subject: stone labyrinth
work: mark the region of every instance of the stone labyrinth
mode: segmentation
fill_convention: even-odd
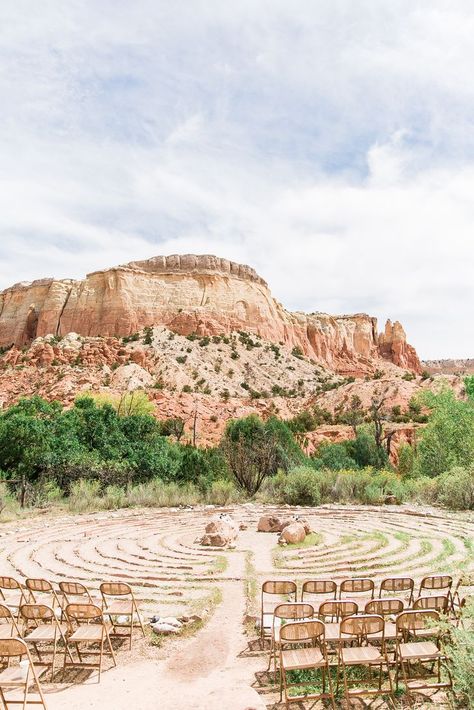
[[[267,578],[287,578],[301,580],[313,577],[340,579],[353,576],[368,576],[379,580],[385,576],[406,575],[414,577],[416,582],[430,572],[445,572],[458,576],[460,572],[474,570],[474,518],[437,511],[426,512],[390,507],[380,508],[331,506],[312,509],[269,508],[250,504],[225,509],[238,523],[247,527],[239,533],[236,550],[226,551],[200,547],[196,539],[203,533],[205,523],[219,511],[205,509],[183,510],[150,509],[37,519],[4,525],[0,534],[1,574],[19,577],[42,577],[58,583],[61,579],[77,580],[96,590],[101,581],[122,579],[132,584],[145,617],[153,613],[164,615],[184,615],[205,607],[217,588],[227,582],[244,582],[251,576],[259,582]],[[277,514],[301,513],[308,519],[316,533],[309,547],[276,549],[277,535],[255,532],[260,514],[271,511]],[[238,586],[243,595],[244,584]]]

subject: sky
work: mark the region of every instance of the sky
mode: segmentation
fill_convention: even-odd
[[[0,290],[16,282],[49,276],[79,278],[94,270],[161,254],[186,253],[213,254],[251,265],[269,284],[275,297],[290,310],[321,311],[335,314],[365,312],[378,317],[381,330],[387,317],[401,321],[422,358],[474,357],[474,25],[474,4],[469,0],[133,0],[1,0],[0,15]]]

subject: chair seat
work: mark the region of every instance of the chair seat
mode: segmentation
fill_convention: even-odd
[[[9,607],[13,607],[17,608],[21,605],[25,603],[25,599],[24,595],[20,592],[13,592],[11,593],[5,594],[5,599],[0,600],[0,604],[1,603]]]
[[[332,642],[340,640],[340,623],[336,622],[329,623],[325,623],[325,638],[327,642]]]
[[[58,628],[51,624],[46,625],[46,624],[40,626],[32,630],[28,635],[24,637],[25,641],[33,641],[37,642],[44,641],[54,641],[55,637],[60,638],[59,628],[63,634],[66,634],[68,628],[66,624],[62,624],[58,624]]]
[[[357,647],[342,648],[342,656],[343,662],[347,665],[353,664],[376,663],[381,663],[384,659],[381,655],[379,649],[371,646],[361,646]]]
[[[397,636],[397,632],[396,623],[389,621],[385,621],[384,630],[384,636],[386,640],[395,640]],[[382,632],[380,632],[372,635],[371,636],[372,639],[382,639]]]
[[[16,666],[11,666],[0,672],[0,686],[3,688],[11,687],[12,688],[25,686],[25,677],[17,664]],[[35,665],[35,671],[38,678],[45,673],[49,668],[46,666]],[[29,679],[29,683],[34,683],[34,678],[30,672]]]
[[[284,670],[301,669],[305,669],[325,665],[324,657],[319,649],[313,647],[303,648],[282,651],[282,662]]]
[[[17,629],[13,623],[2,623],[0,626],[0,639],[6,639],[11,638],[18,635]]]
[[[429,637],[431,636],[438,637],[441,630],[437,627],[433,627],[431,628],[425,628],[410,630],[410,634],[415,637]]]
[[[434,642],[428,641],[423,642],[418,642],[404,643],[399,645],[399,654],[402,659],[435,659],[442,656],[442,654]]]
[[[125,615],[133,615],[133,608],[131,600],[125,601],[115,600],[110,603],[104,610],[104,614]]]
[[[79,626],[69,638],[69,641],[82,641],[99,642],[102,640],[104,633],[104,629],[103,625],[97,624],[91,624]]]

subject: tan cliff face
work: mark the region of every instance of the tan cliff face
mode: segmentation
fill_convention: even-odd
[[[45,279],[26,284],[17,284],[0,293],[0,347],[14,344],[21,347],[37,337],[51,334],[62,336],[72,331],[85,336],[126,336],[149,326],[163,325],[180,334],[216,335],[241,330],[257,334],[266,340],[300,348],[305,355],[335,371],[348,375],[373,371],[382,359],[419,373],[422,369],[414,348],[408,345],[401,324],[388,322],[384,334],[377,334],[377,320],[365,314],[337,316],[288,312],[273,298],[267,285],[252,268],[212,256],[175,255],[166,257],[158,257],[92,273],[81,281]]]

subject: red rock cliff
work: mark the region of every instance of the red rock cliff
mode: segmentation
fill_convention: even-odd
[[[272,297],[267,285],[250,267],[212,256],[175,255],[166,257],[157,257],[89,274],[83,281],[45,279],[29,283],[17,284],[0,293],[0,346],[26,344],[38,336],[75,332],[82,335],[125,336],[151,325],[164,325],[179,333],[217,334],[234,330],[244,330],[258,334],[266,339],[299,347],[308,356],[336,371],[347,374],[357,374],[372,371],[383,358],[404,368],[420,372],[421,366],[415,351],[407,342],[402,326],[388,322],[384,334],[378,335],[376,319],[364,314],[333,316],[321,313],[309,314],[288,312]]]

